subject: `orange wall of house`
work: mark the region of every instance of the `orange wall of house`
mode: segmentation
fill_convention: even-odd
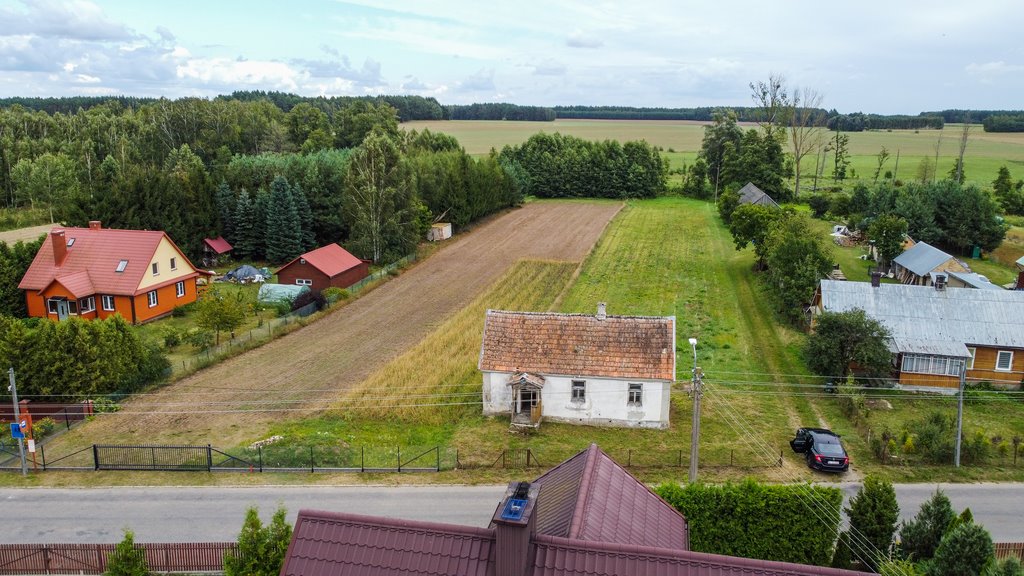
[[[930,374],[923,374],[900,372],[899,381],[900,385],[913,386],[938,387],[959,389],[959,378],[955,376],[946,376]]]
[[[114,311],[107,311],[102,309],[102,300],[100,295],[96,296],[99,318],[104,319],[119,313],[127,322],[132,322],[131,296],[114,296]]]
[[[987,348],[977,347],[975,355],[974,368],[967,371],[967,380],[978,381],[988,381],[1001,384],[1020,383],[1024,374],[1024,350],[1002,349],[1014,351],[1011,368],[1009,372],[995,370],[998,348]]]
[[[136,322],[141,323],[169,314],[175,308],[195,301],[197,292],[196,279],[192,278],[184,281],[185,293],[183,297],[176,297],[176,288],[174,283],[161,287],[157,289],[157,305],[151,308],[148,304],[148,296],[145,292],[135,296]]]
[[[57,320],[57,315],[48,313],[46,302],[49,298],[60,297],[66,298],[69,300],[78,300],[75,296],[71,294],[63,287],[55,283],[40,295],[34,291],[26,291],[26,296],[28,307],[28,313],[30,317],[38,317],[49,318],[53,320]],[[92,319],[97,317],[96,310],[83,314],[71,314],[71,316],[77,316],[84,319]]]

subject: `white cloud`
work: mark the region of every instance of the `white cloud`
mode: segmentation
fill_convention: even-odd
[[[299,87],[299,83],[302,78],[300,73],[284,63],[269,61],[241,61],[224,58],[195,58],[178,65],[176,71],[178,78],[182,80],[196,80],[202,85],[227,86],[259,86],[275,90],[296,91]]]
[[[980,64],[972,63],[965,67],[965,71],[971,75],[980,75],[989,76],[1013,74],[1018,74],[1024,71],[1024,65],[1007,64],[1005,61],[994,61]]]
[[[566,42],[567,46],[575,48],[597,48],[603,46],[603,41],[595,37],[589,36],[582,31],[577,29],[568,35]]]

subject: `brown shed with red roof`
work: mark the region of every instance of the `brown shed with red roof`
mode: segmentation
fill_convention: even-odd
[[[332,243],[301,255],[279,269],[276,273],[280,284],[308,285],[312,291],[321,291],[329,287],[347,288],[369,275],[369,261],[359,259],[337,244]]]
[[[197,279],[209,274],[197,269],[164,231],[104,229],[99,221],[91,221],[88,228],[56,228],[52,230],[20,282],[19,288],[25,292],[28,315],[32,317],[46,317],[57,320],[75,316],[87,319],[102,318],[119,314],[131,323],[141,323],[167,315],[175,308],[195,301],[198,293]]]

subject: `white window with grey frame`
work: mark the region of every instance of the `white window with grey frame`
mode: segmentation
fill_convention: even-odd
[[[586,382],[583,380],[572,380],[571,385],[571,400],[573,403],[580,404],[584,403],[586,398]]]
[[[1013,362],[1013,351],[1005,350],[998,350],[997,355],[995,370],[998,371],[1008,372],[1012,370]]]
[[[638,407],[642,406],[643,384],[639,383],[629,383],[628,387],[627,406],[632,407]]]

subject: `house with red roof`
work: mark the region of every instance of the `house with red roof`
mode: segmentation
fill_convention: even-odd
[[[277,270],[278,283],[309,286],[312,291],[321,291],[329,287],[347,288],[369,275],[369,261],[357,258],[336,243],[332,243],[301,255]]]
[[[205,266],[215,266],[219,265],[221,256],[228,254],[233,250],[233,246],[225,239],[221,235],[216,238],[203,238],[203,259],[202,264]]]
[[[427,574],[439,576],[718,576],[746,574],[765,576],[863,576],[863,572],[711,554],[690,551],[688,523],[680,513],[615,462],[594,444],[531,482],[511,482],[486,528],[311,510],[300,510],[280,576],[379,576],[401,574]]]
[[[88,228],[56,228],[51,231],[20,282],[19,289],[24,290],[29,316],[61,320],[74,316],[87,319],[102,318],[118,314],[134,325],[168,315],[174,308],[196,301],[198,292],[198,280],[209,274],[196,268],[164,231],[106,229],[97,221],[91,221]]]
[[[537,427],[543,418],[570,423],[594,425],[664,428],[669,425],[670,395],[675,376],[675,317],[607,315],[605,305],[600,303],[596,315],[487,310],[478,367],[483,375],[483,411],[485,415],[510,414],[513,427]]]

